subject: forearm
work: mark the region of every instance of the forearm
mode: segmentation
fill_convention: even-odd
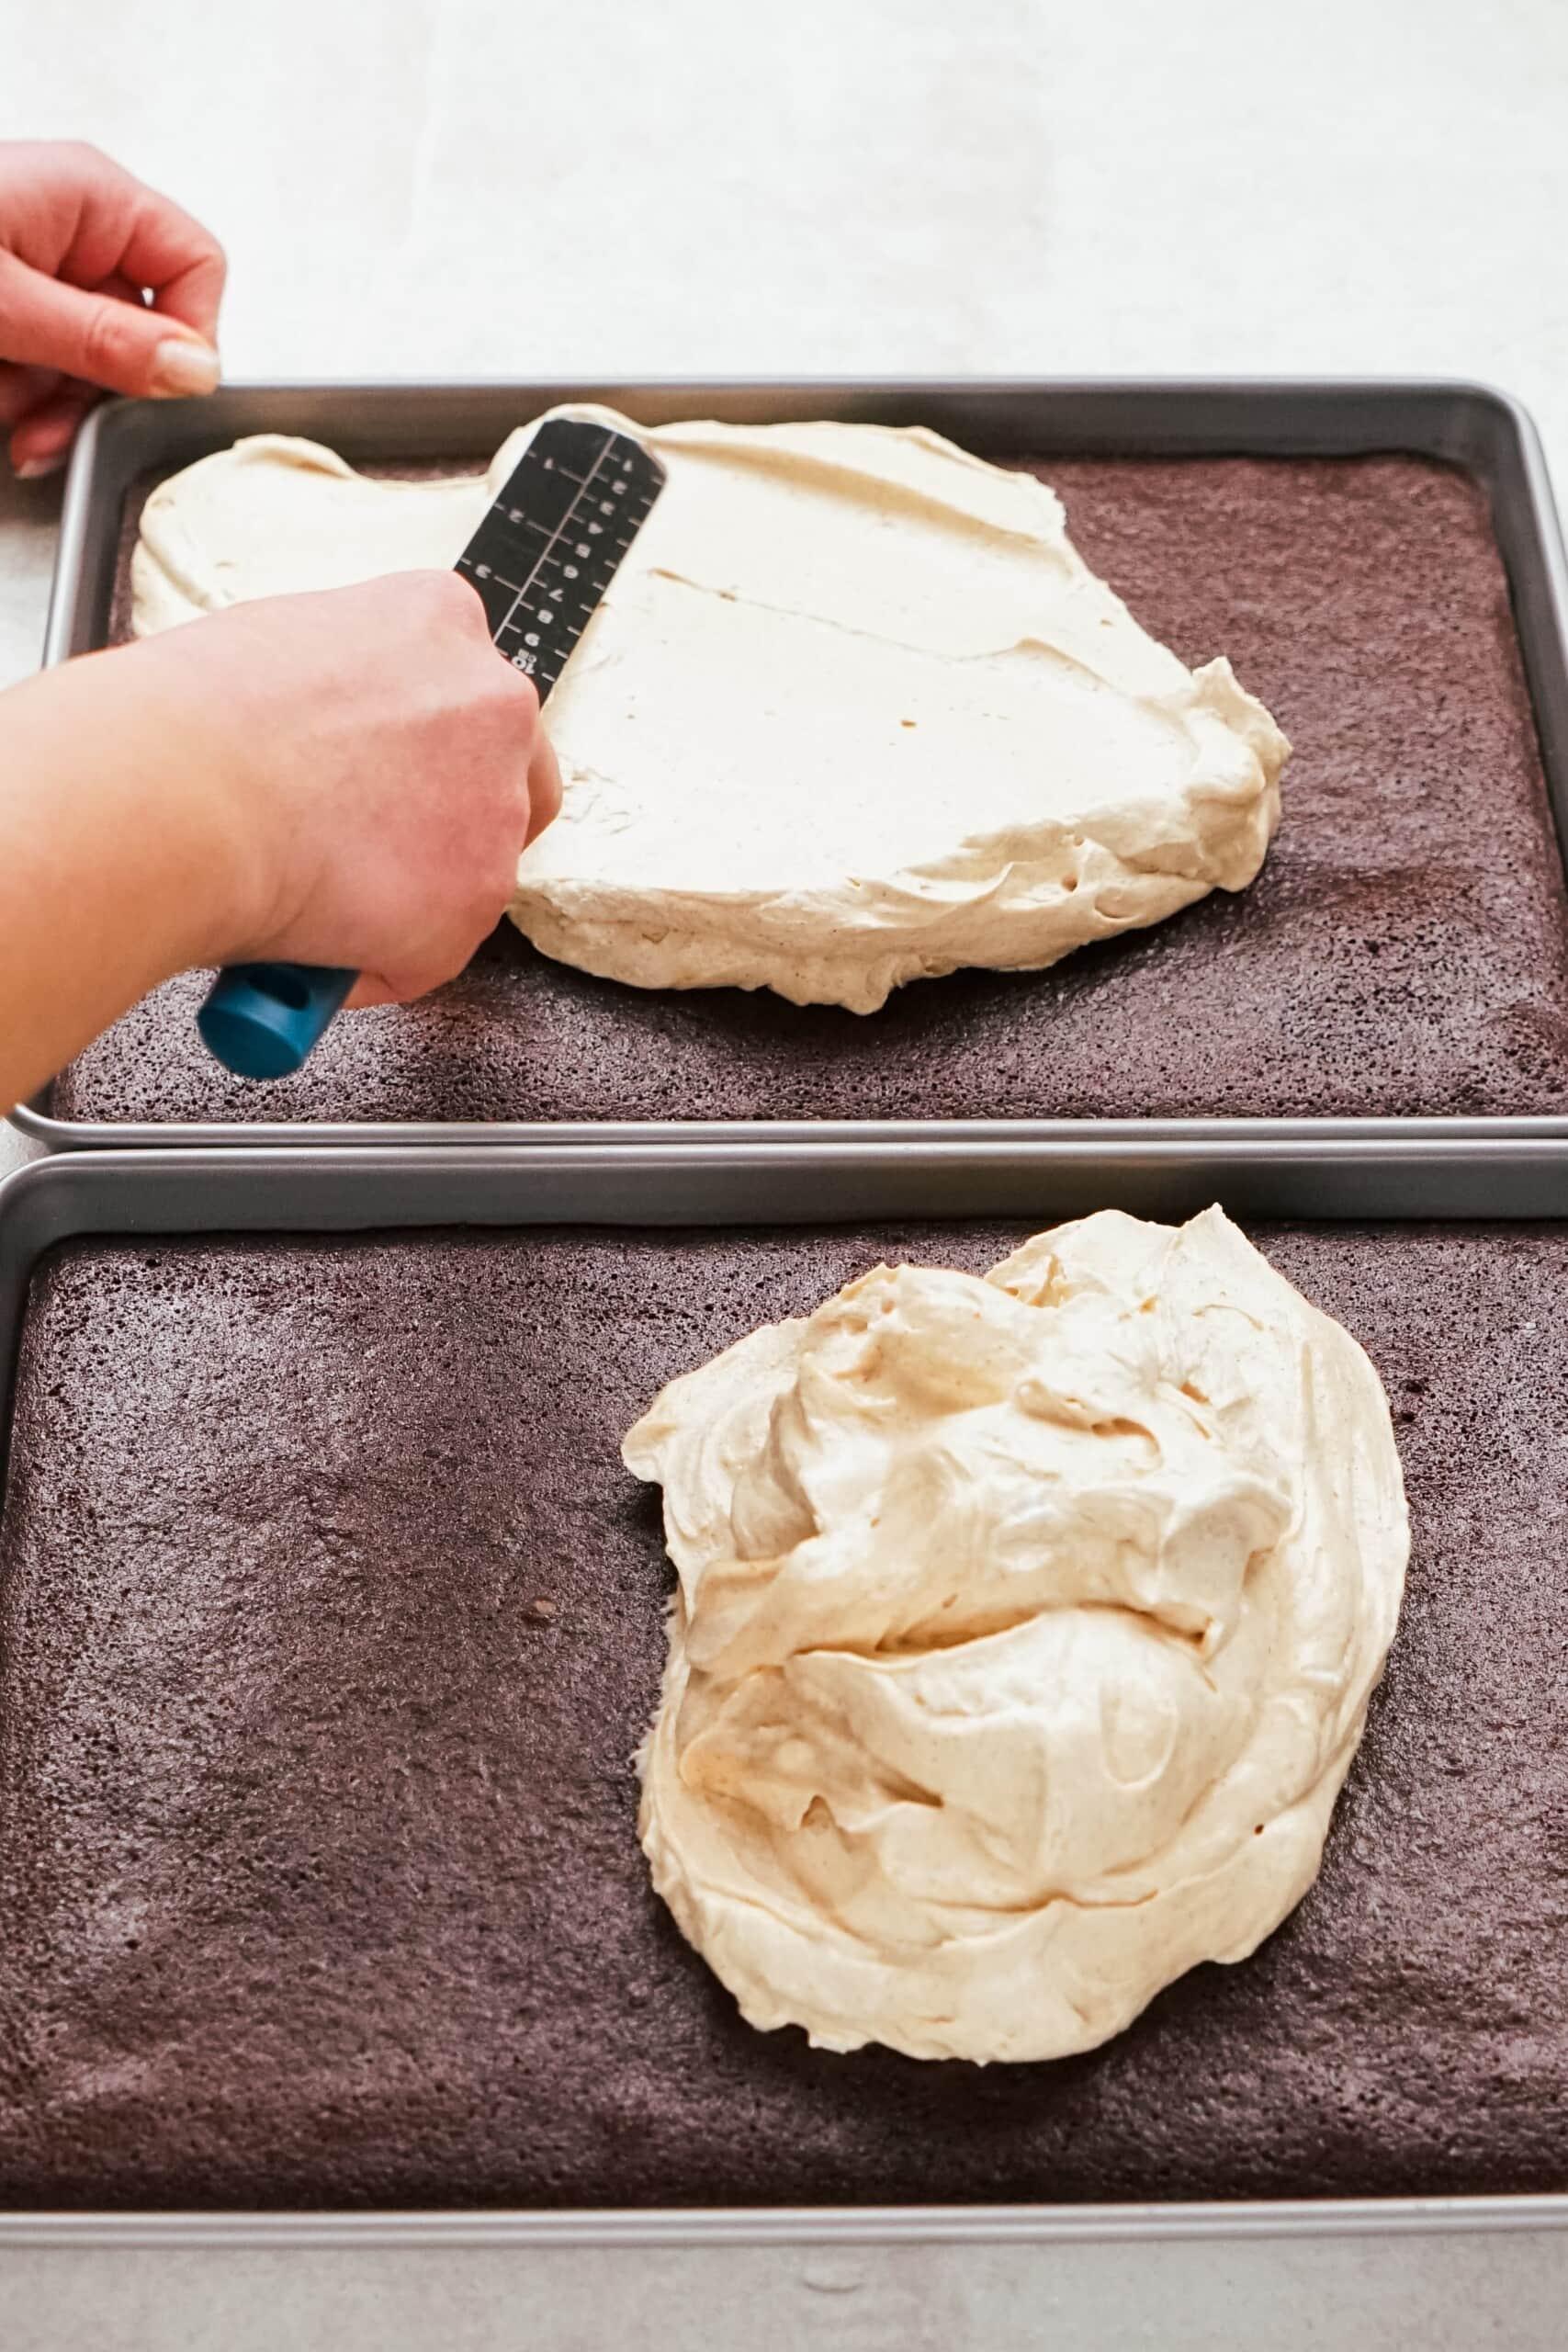
[[[138,999],[176,971],[222,955],[238,848],[227,799],[191,752],[165,678],[142,648],[83,658],[0,695],[0,1112],[27,1096]]]

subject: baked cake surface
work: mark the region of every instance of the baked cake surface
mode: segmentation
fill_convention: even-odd
[[[232,1080],[199,1047],[192,1023],[205,982],[176,980],[91,1046],[56,1085],[55,1112],[74,1120],[404,1120],[1550,1114],[1568,1109],[1568,898],[1499,558],[1481,490],[1456,469],[1393,455],[1361,459],[1036,460],[1034,468],[1062,492],[1074,541],[1152,633],[1190,664],[1223,651],[1292,739],[1281,828],[1258,881],[1035,974],[963,973],[902,989],[877,1015],[793,1007],[765,992],[644,993],[550,963],[504,923],[457,982],[421,1005],[341,1017],[298,1078],[261,1089]],[[127,571],[140,503],[128,505],[122,570]],[[124,634],[130,607],[123,577],[112,626]]]
[[[653,1897],[637,1837],[632,1750],[655,1704],[669,1586],[655,1497],[620,1467],[618,1438],[661,1382],[765,1320],[805,1310],[880,1257],[985,1268],[1029,1229],[1014,1223],[647,1235],[599,1231],[69,1245],[39,1271],[25,1334],[0,1556],[0,2200],[14,2205],[533,2205],[1224,2198],[1562,2189],[1568,2075],[1568,1721],[1562,1661],[1562,1563],[1568,1551],[1568,1228],[1254,1227],[1279,1269],[1366,1345],[1391,1392],[1413,1513],[1415,1552],[1401,1628],[1313,1891],[1253,1961],[1194,1972],[1103,2050],[1057,2064],[980,2069],[865,2051],[845,2058],[750,2030]]]

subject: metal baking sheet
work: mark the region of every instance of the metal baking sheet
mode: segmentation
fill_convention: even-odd
[[[761,2352],[792,2352],[801,2342],[942,2346],[969,2342],[1014,2352],[1061,2337],[1120,2350],[1156,2342],[1177,2352],[1247,2339],[1293,2352],[1324,2343],[1465,2352],[1486,2332],[1525,2351],[1558,2344],[1568,2278],[1568,2196],[1213,2204],[578,2212],[209,2214],[0,2213],[0,2302],[15,2352],[88,2340],[106,2347],[290,2345],[344,2352],[428,2344],[436,2333],[478,2352],[516,2345],[519,2310],[539,2346],[605,2343],[685,2352],[741,2333]],[[1216,1195],[1237,1213],[1455,1215],[1443,1148],[1404,1148],[1377,1172],[1325,1163],[1314,1192],[1264,1145],[1224,1170],[1167,1158],[1096,1161],[1017,1142],[987,1152],[852,1147],[830,1160],[753,1139],[749,1149],[709,1143],[665,1152],[539,1148],[78,1153],[44,1159],[0,1184],[0,1432],[32,1266],[51,1245],[77,1236],[459,1225],[816,1222],[871,1214],[1040,1213],[1112,1204],[1174,1215]],[[1568,1214],[1561,1153],[1520,1143],[1475,1159],[1460,1195],[1473,1202],[1484,1179],[1488,1216]]]
[[[1558,836],[1568,841],[1568,571],[1542,452],[1528,415],[1504,394],[1469,382],[1331,379],[1059,381],[1022,381],[524,383],[412,386],[285,385],[229,389],[200,403],[115,402],[88,420],[69,477],[44,660],[51,663],[102,642],[107,623],[124,493],[141,474],[190,461],[246,433],[278,430],[321,436],[357,460],[488,455],[518,416],[569,398],[609,401],[650,424],[701,413],[737,422],[829,415],[852,421],[931,424],[983,453],[1046,446],[1060,455],[1341,457],[1398,451],[1456,464],[1485,487],[1505,565]],[[717,1139],[756,1133],[756,1123],[82,1122],[53,1117],[48,1090],[15,1116],[23,1129],[53,1148],[358,1145],[649,1143],[702,1131]],[[774,1122],[767,1132],[795,1146],[922,1134],[971,1141],[1005,1132],[1031,1140],[1069,1142],[1124,1132],[1180,1148],[1253,1135],[1371,1140],[1385,1130],[1456,1143],[1506,1133],[1568,1140],[1568,1115],[1502,1118],[1092,1121]]]

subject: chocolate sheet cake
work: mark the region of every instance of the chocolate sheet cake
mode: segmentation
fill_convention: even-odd
[[[1568,1227],[1256,1227],[1276,1264],[1366,1344],[1390,1387],[1416,1539],[1404,1616],[1314,1890],[1251,1962],[1196,1971],[1103,2050],[1061,2064],[987,2069],[811,2052],[799,2032],[753,2033],[653,1898],[636,1836],[632,1751],[655,1702],[669,1586],[655,1497],[621,1469],[618,1436],[660,1383],[767,1318],[804,1310],[880,1256],[986,1266],[1024,1227],[923,1226],[650,1236],[598,1231],[70,1245],[39,1272],[25,1337],[0,1553],[0,2199],[10,2205],[573,2204],[1222,2198],[1564,2189],[1567,2086],[1568,1746],[1561,1625],[1568,1518]]]
[[[1261,876],[1239,897],[1218,893],[1168,922],[1079,952],[1044,974],[963,973],[907,988],[869,1018],[733,990],[648,994],[549,963],[504,923],[460,979],[424,1004],[341,1018],[299,1078],[264,1089],[232,1081],[200,1049],[191,1023],[205,983],[177,980],[92,1046],[56,1086],[56,1114],[75,1120],[402,1120],[1548,1114],[1568,1109],[1568,901],[1501,565],[1480,489],[1455,469],[1391,455],[1353,460],[1051,460],[1034,466],[1062,492],[1075,541],[1145,625],[1190,663],[1224,651],[1293,739],[1282,826]],[[129,506],[115,631],[127,626],[125,579],[140,502]]]

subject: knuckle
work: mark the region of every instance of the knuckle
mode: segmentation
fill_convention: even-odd
[[[438,625],[469,638],[484,633],[484,615],[478,597],[456,571],[430,570],[418,574],[417,602],[427,625]]]
[[[483,848],[476,852],[454,919],[470,945],[488,933],[507,907],[514,886],[517,844],[513,837],[500,835],[494,827],[488,828]]]
[[[96,300],[91,304],[83,321],[80,333],[81,371],[92,379],[100,379],[116,371],[127,356],[127,338],[123,322],[116,313],[126,307],[107,300]]]
[[[483,609],[477,594],[456,569],[430,570],[425,575],[431,595],[443,606],[456,616],[483,624]]]
[[[483,697],[496,762],[509,775],[515,766],[525,772],[539,714],[537,692],[532,681],[493,652],[483,682]]]

